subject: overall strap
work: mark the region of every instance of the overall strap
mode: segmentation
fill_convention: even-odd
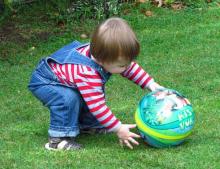
[[[75,41],[63,47],[46,58],[46,62],[50,61],[51,60],[56,62],[60,64],[79,64],[91,67],[92,68],[99,72],[99,73],[104,81],[105,84],[109,78],[110,78],[111,74],[103,70],[103,68],[98,64],[90,58],[83,55],[78,52],[77,49],[87,45],[90,43],[82,44],[77,41]]]

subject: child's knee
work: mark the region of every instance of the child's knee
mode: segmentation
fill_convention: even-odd
[[[81,111],[80,110],[82,106],[82,98],[78,91],[74,91],[76,90],[70,88],[66,88],[65,92],[64,90],[62,96],[64,100],[63,101],[64,106],[68,108],[69,109],[76,109],[77,111]]]

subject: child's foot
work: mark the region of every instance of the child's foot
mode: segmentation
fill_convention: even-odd
[[[45,148],[49,150],[77,150],[82,149],[82,145],[75,142],[74,139],[75,138],[67,137],[50,137],[49,140],[49,142],[45,144]]]
[[[110,132],[105,128],[84,128],[86,129],[82,129],[81,128],[80,133],[85,134],[106,134]]]

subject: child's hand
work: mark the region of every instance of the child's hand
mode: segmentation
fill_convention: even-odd
[[[125,145],[130,148],[133,149],[133,148],[132,144],[136,145],[140,145],[139,144],[134,138],[140,138],[140,136],[132,132],[131,133],[129,129],[135,128],[137,126],[134,124],[122,124],[120,128],[119,128],[117,132],[116,132],[119,139],[121,145]]]
[[[154,82],[150,84],[148,88],[152,91],[154,91],[160,89],[164,89],[164,87],[159,85],[158,83]]]

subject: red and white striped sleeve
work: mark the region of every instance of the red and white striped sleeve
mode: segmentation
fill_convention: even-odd
[[[103,90],[103,83],[101,78],[98,72],[91,68],[87,66],[81,65],[75,65],[73,80],[82,96],[86,103],[90,111],[96,118],[100,123],[110,131],[114,131],[118,129],[120,127],[121,123],[114,115],[111,111],[106,104],[104,91]]]
[[[132,81],[136,84],[140,86],[140,87],[144,89],[148,88],[151,83],[154,82],[153,78],[140,66],[135,62],[132,62],[130,66],[121,74],[122,76],[127,78]]]

